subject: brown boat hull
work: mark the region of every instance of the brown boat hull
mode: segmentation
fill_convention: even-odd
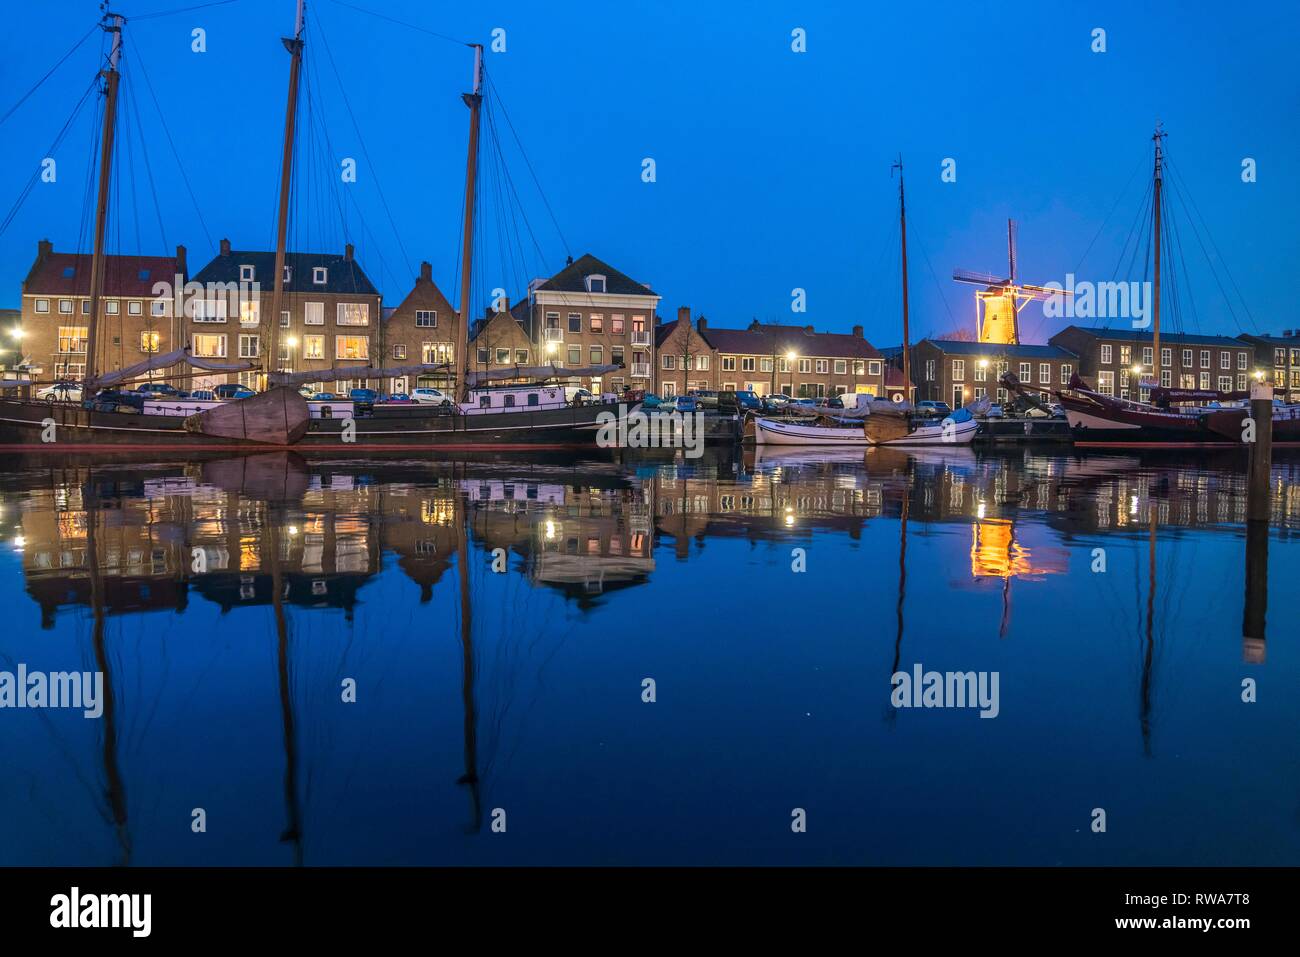
[[[187,417],[183,423],[186,431],[210,437],[229,439],[239,442],[265,444],[275,446],[293,446],[309,431],[310,410],[306,401],[300,393],[287,387],[275,387],[263,393],[235,401],[226,402]]]

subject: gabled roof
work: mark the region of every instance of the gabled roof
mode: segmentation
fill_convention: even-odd
[[[379,296],[378,292],[355,259],[348,259],[344,254],[285,252],[285,264],[290,270],[289,280],[283,287],[285,292],[358,294]],[[233,250],[227,255],[218,255],[193,277],[193,281],[205,284],[209,282],[236,283],[240,282],[240,265],[253,265],[255,279],[268,292],[273,288],[275,260],[275,251],[246,251]],[[327,282],[321,286],[311,282],[314,267],[325,267]]]
[[[667,339],[676,331],[683,320],[679,318],[667,323],[661,323],[655,327],[655,343],[656,349],[660,348]],[[713,330],[708,328],[702,329],[686,320],[692,334],[698,336],[709,348],[716,348],[711,338]]]
[[[1152,340],[1152,330],[1117,329],[1072,325],[1051,337],[1056,337],[1072,330],[1101,339],[1121,341],[1140,341],[1148,345]],[[1168,332],[1162,331],[1161,336],[1162,345],[1178,343],[1232,347],[1240,347],[1244,344],[1239,340],[1226,336]]]
[[[115,297],[152,297],[154,284],[160,282],[175,284],[175,276],[180,270],[176,257],[106,255],[103,295]],[[24,283],[24,294],[59,296],[88,296],[90,292],[90,276],[93,256],[89,254],[50,252],[34,264]]]
[[[709,325],[707,332],[709,341],[720,353],[748,355],[783,355],[792,351],[803,357],[830,358],[881,358],[880,352],[863,338],[851,334],[808,331],[807,327],[753,322],[747,329],[721,329]]]
[[[606,279],[606,293],[620,295],[657,296],[649,287],[632,279],[618,270],[589,254],[584,255],[538,286],[537,290],[588,293],[585,278],[590,275],[603,275]]]
[[[1078,355],[1060,346],[1046,344],[1014,344],[984,343],[964,340],[926,339],[920,340],[947,354],[955,355],[1000,356],[1028,359],[1077,359]]]

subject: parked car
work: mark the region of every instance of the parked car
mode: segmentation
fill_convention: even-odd
[[[762,411],[764,408],[763,402],[754,391],[748,390],[737,390],[734,394],[737,405],[740,411]]]
[[[223,400],[249,398],[256,394],[253,390],[242,384],[238,383],[226,383],[216,386],[213,391],[217,398]]]
[[[696,396],[690,395],[682,395],[675,397],[669,411],[674,411],[684,413],[693,413],[700,410],[699,403]]]
[[[82,391],[80,384],[69,382],[62,382],[44,387],[37,391],[36,398],[41,400],[74,402],[81,401]]]
[[[645,393],[641,401],[644,408],[649,409],[658,408],[670,400],[661,399],[659,396],[653,393]]]
[[[797,406],[803,409],[815,409],[817,404],[816,400],[812,398],[799,398],[795,399],[791,399],[787,405],[792,406]]]
[[[814,400],[815,407],[822,409],[844,409],[842,400],[838,397],[822,397]]]
[[[720,393],[713,390],[690,390],[687,395],[695,399],[697,407],[704,410],[717,410],[719,406]]]
[[[1066,414],[1065,410],[1061,404],[1053,404],[1050,406],[1053,417],[1058,418],[1065,418]]]
[[[986,414],[986,418],[1003,418],[1006,416],[1002,405],[998,404],[992,404]]]
[[[188,398],[196,400],[205,400],[209,401],[217,399],[214,390],[195,390],[187,394]]]
[[[936,418],[944,418],[952,414],[952,408],[945,402],[940,400],[922,400],[916,403],[916,410],[919,415]]]
[[[412,400],[409,394],[405,393],[395,393],[382,396],[378,399],[379,404],[413,404]]]
[[[784,394],[779,393],[762,396],[763,410],[776,412],[781,410],[788,406],[792,400],[791,396]]]
[[[310,398],[311,401],[333,401],[339,398],[335,394],[327,392],[315,392]]]
[[[177,398],[182,397],[183,393],[170,384],[161,382],[148,382],[137,385],[132,391],[151,398]]]
[[[438,406],[450,406],[454,403],[452,398],[438,389],[429,387],[416,388],[409,396],[417,403],[432,404]]]
[[[375,390],[367,388],[355,388],[349,391],[349,399],[358,407],[363,408],[373,406],[379,398],[379,393]]]
[[[107,411],[142,412],[146,395],[134,391],[111,389],[106,389],[95,395],[92,401],[93,407],[96,411]]]
[[[573,405],[585,405],[591,403],[595,398],[591,392],[587,389],[579,387],[571,387],[567,386],[563,389],[568,402]]]

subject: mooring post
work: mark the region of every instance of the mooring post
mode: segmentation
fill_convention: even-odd
[[[1270,490],[1272,434],[1273,388],[1271,383],[1257,381],[1252,383],[1250,394],[1250,412],[1254,425],[1254,442],[1249,444],[1248,484],[1247,491],[1247,520],[1267,523],[1270,518]]]

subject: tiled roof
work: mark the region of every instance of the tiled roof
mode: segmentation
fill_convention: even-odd
[[[1262,334],[1243,334],[1238,338],[1244,341],[1257,341],[1280,347],[1300,348],[1300,333],[1289,336]]]
[[[1072,330],[1101,339],[1120,341],[1141,341],[1149,345],[1152,339],[1152,330],[1118,329],[1072,325],[1051,337],[1053,339],[1064,333]],[[1161,331],[1161,345],[1178,343],[1240,347],[1243,343],[1239,340],[1226,336],[1169,332]]]
[[[283,287],[286,292],[310,293],[315,292],[350,294],[380,295],[355,259],[348,260],[343,254],[325,253],[302,253],[286,252],[285,263],[290,269],[290,279]],[[240,279],[240,265],[254,266],[254,278],[265,292],[273,289],[275,258],[275,251],[243,251],[233,250],[227,255],[218,255],[193,277],[194,282],[238,283]],[[327,283],[320,285],[311,282],[314,267],[325,267]]]
[[[651,296],[656,295],[649,287],[632,279],[623,273],[589,254],[584,255],[541,284],[537,290],[586,293],[587,289],[585,279],[589,275],[602,275],[606,277],[606,293],[620,295],[638,295]]]
[[[663,323],[657,326],[655,332],[655,343],[656,349],[660,348],[666,340],[670,336],[677,330],[679,323],[683,321],[679,318],[667,323]],[[702,330],[696,326],[692,326],[693,335],[698,335],[710,348],[716,348],[712,340],[713,330],[707,327]]]
[[[174,284],[179,262],[175,257],[108,255],[105,259],[104,296],[152,297],[154,284],[160,282]],[[51,252],[35,264],[27,277],[24,287],[25,294],[57,296],[89,295],[91,266],[93,257],[89,254]]]
[[[711,345],[721,353],[747,355],[783,355],[792,351],[802,357],[831,358],[881,358],[880,352],[864,339],[854,335],[841,333],[809,332],[806,327],[756,323],[745,329],[722,329],[708,326],[706,334]]]
[[[961,355],[1005,356],[1029,359],[1062,359],[1079,358],[1076,354],[1064,348],[1055,345],[1025,344],[1008,345],[1004,344],[984,343],[962,340],[927,339],[921,341],[928,343],[946,354]]]

